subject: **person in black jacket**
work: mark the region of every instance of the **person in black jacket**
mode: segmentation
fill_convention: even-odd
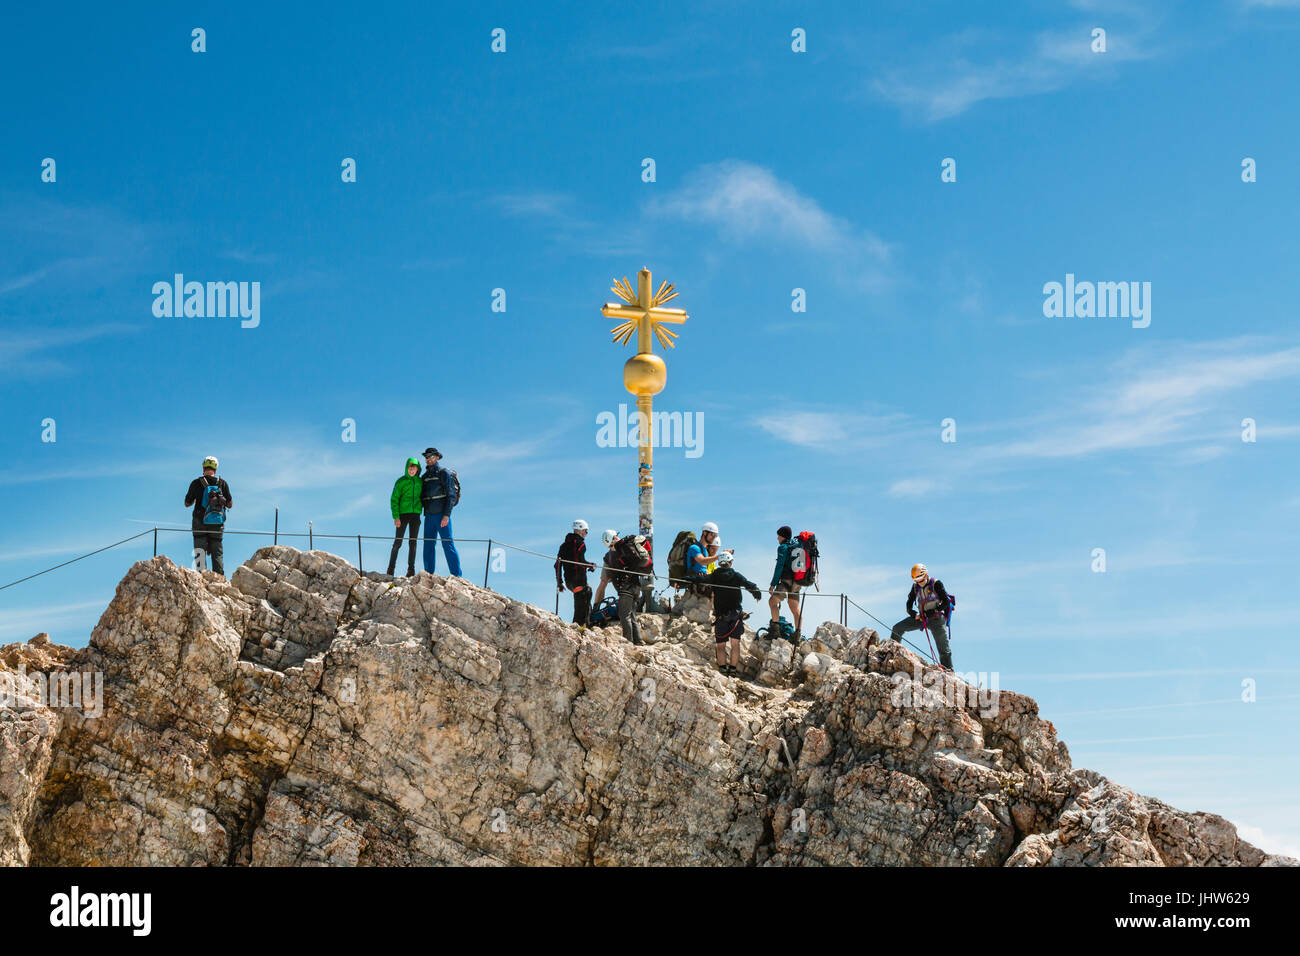
[[[928,628],[938,650],[941,665],[950,671],[953,667],[948,630],[950,600],[942,581],[930,576],[926,567],[920,563],[913,567],[911,572],[913,583],[908,595],[906,606],[908,617],[894,625],[891,631],[891,639],[898,641],[903,633]]]
[[[421,499],[424,512],[424,529],[423,562],[425,571],[431,574],[436,573],[436,542],[441,538],[450,576],[461,576],[461,568],[451,526],[452,498],[450,491],[450,475],[439,463],[441,458],[440,451],[430,446],[423,453],[428,466],[422,476],[423,485]]]
[[[573,530],[568,534],[560,547],[554,567],[556,575],[557,591],[563,591],[566,586],[574,593],[574,613],[573,622],[579,624],[581,629],[585,629],[589,621],[592,591],[587,582],[587,572],[595,570],[595,565],[585,559],[585,539],[589,529],[585,520],[578,519],[573,522]]]
[[[224,577],[223,554],[223,536],[225,513],[233,504],[230,488],[224,479],[217,477],[218,459],[211,455],[203,460],[202,476],[191,481],[183,506],[193,506],[192,525],[194,552],[194,565],[196,570],[206,570],[206,557],[210,556],[213,572]]]
[[[620,536],[603,561],[618,595],[618,614],[623,636],[635,645],[643,644],[636,615],[643,585],[653,575],[652,560],[643,535]]]
[[[721,551],[716,556],[717,568],[702,579],[702,586],[712,593],[714,614],[715,650],[717,667],[724,675],[735,676],[739,667],[740,639],[743,633],[744,614],[742,589],[750,592],[756,601],[761,599],[761,593],[757,585],[750,581],[732,567],[733,552]],[[726,661],[727,643],[730,643],[730,664]]]

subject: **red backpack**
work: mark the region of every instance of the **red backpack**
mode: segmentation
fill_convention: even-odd
[[[819,550],[815,534],[809,531],[802,531],[791,541],[788,553],[788,570],[795,583],[805,587],[816,585],[818,577]]]

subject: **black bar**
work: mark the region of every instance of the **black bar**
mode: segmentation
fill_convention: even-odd
[[[358,570],[363,573],[362,558],[362,546],[361,537],[358,533],[357,537],[358,555]]]
[[[492,544],[492,539],[489,537],[487,547],[487,558],[485,562],[484,584],[484,588],[488,588],[488,576],[490,567]]]
[[[278,508],[276,508],[275,512],[274,533],[273,544],[278,545]]]
[[[157,555],[157,527],[155,526],[153,530],[153,556],[156,557]]]
[[[312,524],[313,523],[309,522],[309,535],[308,533],[309,541],[309,550],[314,550],[314,546],[312,536]]]

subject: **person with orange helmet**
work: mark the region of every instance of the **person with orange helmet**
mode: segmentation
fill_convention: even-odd
[[[942,582],[930,575],[925,565],[918,563],[911,568],[912,585],[906,603],[907,617],[893,626],[890,637],[897,642],[903,633],[926,628],[933,637],[942,666],[951,671],[953,666],[949,640],[949,625],[952,602]]]

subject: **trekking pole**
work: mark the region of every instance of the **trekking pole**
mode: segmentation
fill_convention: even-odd
[[[275,515],[273,537],[273,544],[278,546],[278,506],[275,510]]]
[[[153,530],[153,556],[156,557],[157,555],[157,527],[155,526]]]
[[[362,544],[361,537],[358,533],[357,537],[358,553],[358,568],[359,572],[363,573],[362,558]]]
[[[490,568],[491,555],[493,542],[491,538],[489,538],[487,544],[487,556],[485,560],[484,588],[488,588],[488,579]],[[558,605],[558,593],[557,595],[557,607]]]
[[[309,521],[309,550],[314,550],[313,540],[312,535],[312,522]]]
[[[925,632],[930,650],[930,654],[932,661],[937,662],[937,658],[935,656],[934,646],[931,640],[924,612],[922,609],[919,614],[919,619],[921,622],[923,631]]]

